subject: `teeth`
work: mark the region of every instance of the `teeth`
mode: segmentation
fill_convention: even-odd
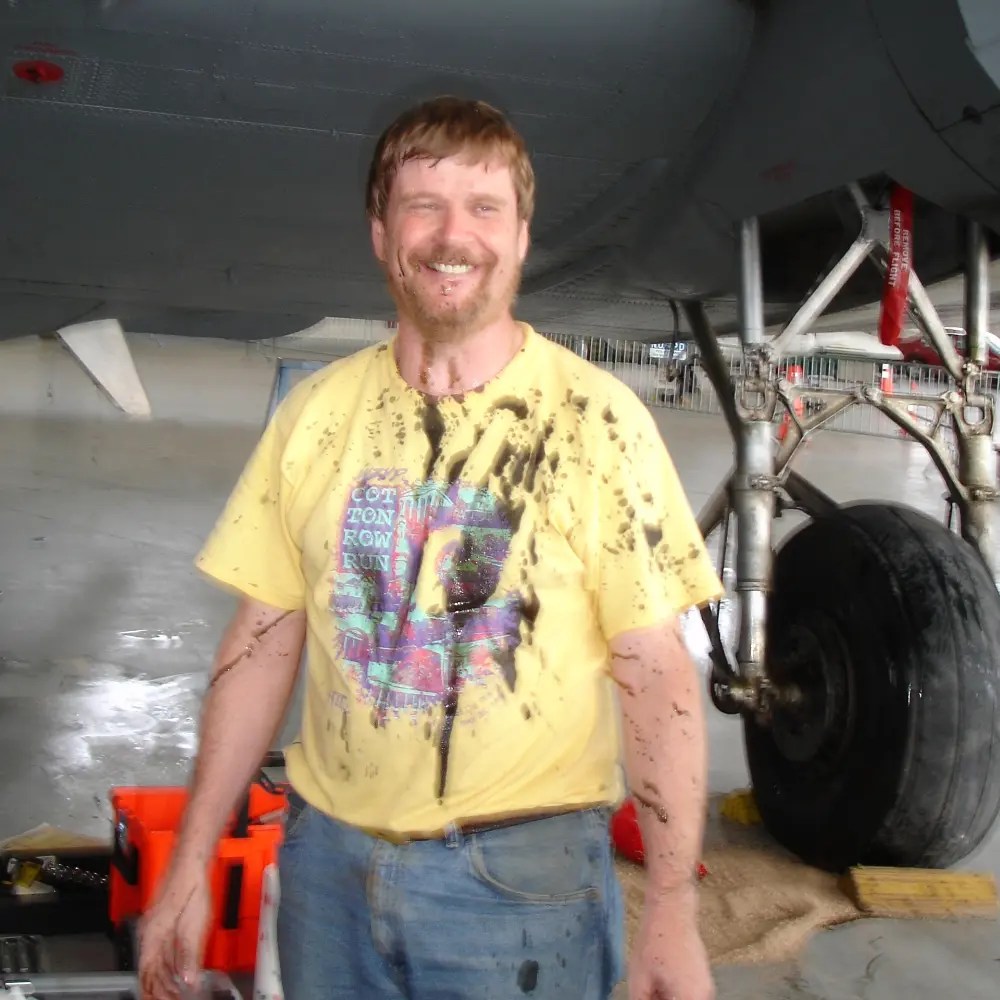
[[[465,274],[472,270],[472,265],[445,264],[439,263],[432,263],[427,265],[432,269],[441,273],[450,274]]]

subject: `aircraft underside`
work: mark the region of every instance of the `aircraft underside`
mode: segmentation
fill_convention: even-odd
[[[778,839],[815,864],[839,870],[856,862],[943,866],[963,858],[985,838],[1000,812],[1000,599],[991,565],[997,486],[993,399],[981,390],[989,298],[988,268],[1000,242],[1000,9],[985,0],[940,0],[915,12],[907,0],[747,3],[736,0],[642,0],[422,6],[375,0],[341,9],[312,0],[210,6],[166,0],[140,5],[11,4],[0,13],[7,68],[0,104],[0,338],[46,333],[107,317],[134,331],[253,340],[295,332],[329,316],[390,317],[393,311],[370,253],[361,185],[374,139],[395,111],[416,99],[445,91],[486,98],[505,109],[528,138],[538,173],[540,206],[518,314],[542,328],[662,341],[671,335],[673,301],[720,397],[735,444],[734,470],[700,516],[705,536],[721,530],[736,545],[740,625],[735,652],[720,639],[716,608],[703,615],[715,646],[712,694],[718,709],[744,715],[748,759],[763,820]],[[819,390],[795,385],[783,360],[824,312],[880,299],[899,260],[893,209],[900,195],[913,197],[903,296],[952,378],[948,393],[917,401],[938,415],[930,431],[908,414],[907,404],[873,389]],[[958,532],[900,507],[838,504],[791,468],[802,441],[847,405],[877,406],[930,450],[955,505]],[[966,356],[957,354],[924,288],[954,274],[966,275]],[[809,515],[809,523],[773,552],[772,520],[792,507]],[[744,357],[735,385],[719,355],[717,333],[738,330]],[[792,433],[778,446],[772,419],[780,406],[788,409]],[[959,442],[957,462],[942,448],[937,431],[948,424]]]

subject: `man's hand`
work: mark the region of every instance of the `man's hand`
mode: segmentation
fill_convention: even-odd
[[[193,989],[198,982],[210,918],[211,897],[206,878],[200,873],[177,869],[170,874],[156,903],[145,915],[140,925],[139,940],[139,979],[141,1000],[176,1000],[181,997],[180,982]]]
[[[629,963],[629,1000],[714,1000],[715,990],[707,954],[697,925],[696,906],[693,900],[674,898],[669,894],[654,899],[647,896],[637,936],[634,942]],[[692,887],[689,891],[693,895],[697,891]]]

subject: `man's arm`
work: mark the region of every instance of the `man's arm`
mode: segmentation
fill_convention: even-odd
[[[662,626],[628,632],[612,642],[612,675],[619,686],[623,722],[626,780],[635,803],[644,845],[648,897],[669,894],[675,899],[688,894],[694,898],[695,875],[702,848],[706,805],[707,752],[703,706],[697,684],[698,676],[676,622]]]
[[[204,704],[199,747],[191,783],[189,801],[168,874],[158,890],[156,903],[144,916],[141,931],[139,974],[142,1000],[166,1000],[178,997],[178,980],[195,983],[209,923],[210,901],[206,872],[226,823],[263,758],[283,718],[295,684],[305,636],[305,612],[288,612],[248,599],[243,599],[224,633],[216,655],[210,686]]]
[[[676,622],[625,632],[611,643],[611,672],[620,689],[626,778],[635,805],[644,847],[646,887],[643,915],[630,960],[629,988],[631,1000],[658,1000],[667,996],[682,1000],[709,1000],[714,994],[710,966],[699,931],[696,869],[702,847],[706,807],[707,747],[704,714],[696,672]]]
[[[226,629],[217,650],[211,680],[203,708],[199,748],[191,781],[190,798],[174,859],[174,867],[196,866],[202,871],[213,855],[226,821],[269,748],[284,717],[295,684],[305,637],[305,613],[284,611],[244,597]]]

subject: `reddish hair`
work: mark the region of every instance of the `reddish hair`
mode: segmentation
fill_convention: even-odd
[[[485,102],[442,96],[412,107],[400,115],[383,133],[378,142],[369,170],[365,208],[370,219],[383,220],[393,180],[400,165],[412,159],[440,159],[461,154],[475,164],[498,157],[510,170],[517,199],[519,217],[530,224],[534,209],[535,178],[524,140],[502,113]]]

